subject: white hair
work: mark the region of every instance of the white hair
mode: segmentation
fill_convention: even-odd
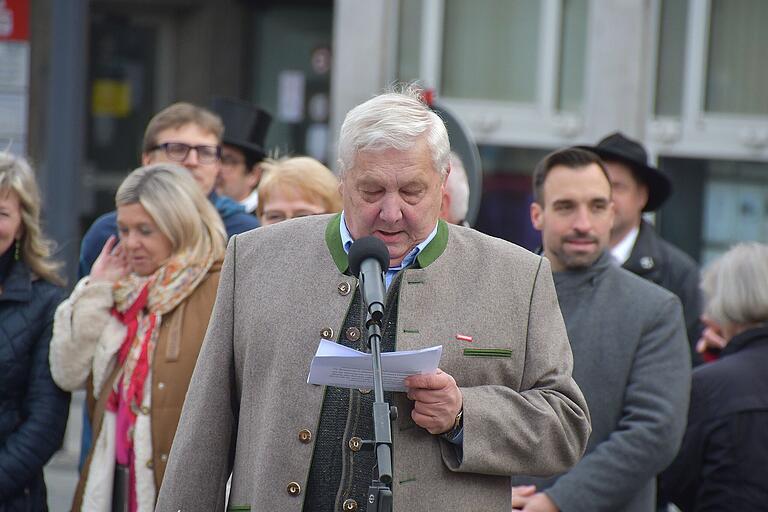
[[[706,314],[720,325],[743,326],[768,321],[768,250],[768,246],[760,243],[743,243],[735,246],[705,269],[703,273],[701,287],[707,301],[705,309]]]
[[[410,85],[399,92],[389,92],[374,97],[349,111],[340,130],[338,151],[341,176],[354,166],[356,156],[359,151],[394,149],[401,151],[408,151],[424,136],[431,155],[434,167],[444,177],[447,171],[450,146],[447,131],[443,122],[420,98],[421,90]]]
[[[455,222],[460,222],[466,219],[469,206],[469,198],[470,192],[468,180],[463,163],[458,155],[454,152],[450,152],[450,173],[447,179],[446,185],[446,189],[451,199],[450,203],[449,214]]]

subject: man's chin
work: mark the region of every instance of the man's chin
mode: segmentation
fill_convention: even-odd
[[[596,262],[600,255],[600,252],[593,253],[575,254],[566,255],[562,258],[564,267],[568,270],[583,270],[589,268]]]

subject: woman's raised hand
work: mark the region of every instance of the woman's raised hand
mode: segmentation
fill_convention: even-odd
[[[107,241],[101,251],[94,263],[91,270],[90,277],[91,281],[104,281],[115,282],[119,279],[127,275],[130,271],[122,246],[119,244],[116,236],[112,235]]]

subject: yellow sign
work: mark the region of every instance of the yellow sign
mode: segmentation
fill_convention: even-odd
[[[131,112],[131,96],[130,83],[128,82],[111,79],[99,79],[94,81],[92,91],[91,106],[92,114],[114,117],[125,117]]]

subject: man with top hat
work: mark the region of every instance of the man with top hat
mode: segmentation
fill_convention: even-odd
[[[239,202],[250,213],[254,214],[258,203],[257,189],[263,170],[260,164],[266,156],[264,148],[264,140],[272,118],[267,112],[247,102],[235,98],[217,97],[212,100],[212,110],[220,116],[225,127],[222,143],[221,170],[216,190],[222,195],[227,196]]]
[[[699,269],[695,261],[685,253],[660,237],[649,223],[642,218],[643,212],[656,211],[672,193],[671,181],[662,170],[649,165],[647,152],[640,143],[616,132],[604,138],[595,146],[581,146],[599,155],[606,165],[612,187],[612,199],[615,209],[615,219],[610,235],[610,251],[616,263],[628,270],[667,289],[677,295],[682,302],[687,332],[692,354],[696,362],[695,344],[701,332],[699,317],[701,313],[701,300],[699,288]]]

